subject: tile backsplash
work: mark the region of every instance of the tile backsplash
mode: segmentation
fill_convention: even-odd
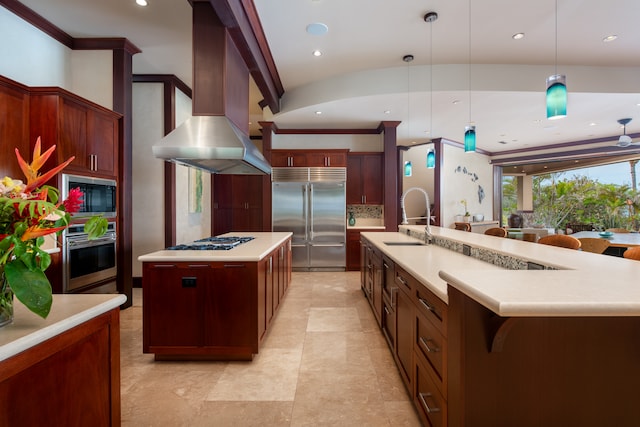
[[[377,226],[384,225],[384,220],[383,205],[347,205],[347,220],[349,217],[349,213],[352,212],[356,221],[356,226]]]

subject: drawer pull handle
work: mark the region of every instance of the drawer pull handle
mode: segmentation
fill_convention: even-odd
[[[403,286],[408,287],[408,285],[406,281],[400,276],[397,276],[397,279]]]
[[[427,352],[439,352],[441,348],[437,347],[430,347],[428,344],[429,341],[433,342],[433,340],[426,338],[425,338],[421,336],[419,339],[420,343],[423,345]]]
[[[419,397],[427,413],[431,413],[440,412],[440,408],[436,407],[431,408],[427,403],[426,400],[427,397],[431,397],[433,395],[430,393],[419,393]]]
[[[437,319],[442,320],[442,317],[440,313],[438,313],[437,308],[429,303],[429,302],[423,299],[418,297],[418,299],[423,306],[428,310],[432,312],[436,317]]]
[[[419,300],[426,309],[430,311],[435,311],[435,307],[434,307],[425,300],[421,298],[419,298]]]
[[[387,316],[391,315],[390,314],[390,312],[386,305],[384,306],[384,310]]]

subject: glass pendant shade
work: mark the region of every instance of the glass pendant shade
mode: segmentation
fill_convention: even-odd
[[[435,168],[435,153],[434,149],[429,149],[426,160],[426,165],[428,169],[432,169]]]
[[[566,117],[567,113],[567,99],[566,76],[556,74],[547,78],[546,102],[547,114],[547,118],[552,120]]]
[[[413,176],[412,175],[412,165],[411,161],[406,161],[404,164],[404,176],[409,177]]]
[[[476,133],[475,126],[469,125],[465,127],[464,146],[465,152],[475,152],[476,148]]]

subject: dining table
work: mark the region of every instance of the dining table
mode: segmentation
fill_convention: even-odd
[[[640,233],[635,232],[623,233],[614,232],[611,236],[601,236],[599,231],[581,231],[569,235],[576,238],[594,238],[605,239],[609,241],[611,247],[626,248],[640,246]]]

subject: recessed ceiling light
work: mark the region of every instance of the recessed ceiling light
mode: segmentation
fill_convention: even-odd
[[[384,114],[389,114],[392,112],[390,110],[386,110],[385,109]]]
[[[616,35],[608,35],[601,40],[606,43],[611,42],[617,39],[618,36]]]
[[[322,111],[315,111],[316,116],[317,115],[321,115],[322,113]]]
[[[136,4],[140,5],[141,6],[147,6],[148,4],[149,3],[145,0],[136,0]]]
[[[313,56],[314,56],[318,57],[322,55],[322,52],[319,50],[314,50],[313,52]]]
[[[517,33],[512,36],[512,38],[515,40],[519,40],[524,38],[525,36],[525,34],[523,33]]]
[[[595,126],[598,124],[594,122],[592,122],[588,125],[591,126]]]
[[[328,31],[328,26],[322,23],[310,23],[312,24],[308,24],[306,28],[306,32],[311,35],[323,35],[327,33]]]

